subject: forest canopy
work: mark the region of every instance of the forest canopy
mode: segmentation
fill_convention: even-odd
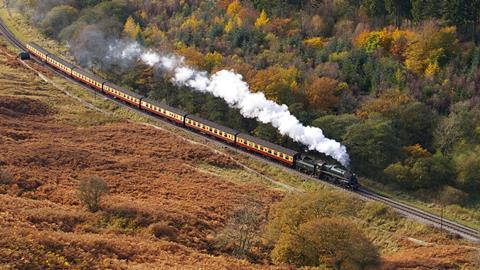
[[[164,100],[187,111],[302,151],[301,146],[278,134],[271,126],[243,119],[239,113],[217,98],[196,93],[184,88],[174,90],[168,78],[155,76],[155,71],[141,63],[128,68],[101,59],[105,44],[117,39],[134,40],[145,46],[182,55],[190,65],[209,72],[230,68],[243,75],[253,91],[263,91],[270,100],[288,105],[292,113],[305,124],[323,128],[327,135],[345,144],[351,155],[353,169],[363,176],[408,190],[448,188],[467,193],[480,187],[480,177],[473,168],[479,168],[480,126],[480,30],[480,0],[302,0],[233,0],[199,1],[104,0],[70,1],[11,0],[9,4],[22,10],[49,36],[69,44],[73,55],[79,63],[92,67],[119,83],[145,95]]]

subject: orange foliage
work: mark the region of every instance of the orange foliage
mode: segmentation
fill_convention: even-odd
[[[419,144],[415,144],[415,145],[403,147],[405,148],[401,149],[411,157],[419,158],[422,157],[427,157],[431,156],[431,153],[430,153]]]
[[[280,35],[286,35],[290,29],[292,19],[288,18],[273,18],[270,23],[270,26],[272,30]]]
[[[185,57],[186,61],[187,64],[193,66],[200,68],[203,64],[204,58],[203,54],[193,47],[185,47],[177,50],[177,53]]]
[[[298,86],[296,80],[298,76],[298,70],[294,67],[285,68],[278,66],[271,66],[266,69],[258,71],[254,76],[252,80],[249,82],[253,90],[257,92],[263,92],[266,96],[268,98],[272,100],[277,101],[282,91],[289,91],[296,90]]]
[[[367,102],[357,111],[357,115],[362,118],[368,118],[370,114],[375,113],[381,113],[386,112],[392,109],[411,102],[415,100],[408,95],[398,90],[390,90],[392,91],[387,91],[383,93],[376,99],[371,100]]]
[[[325,111],[330,111],[336,106],[339,101],[337,94],[339,82],[333,79],[326,77],[310,77],[306,83],[305,90],[305,94],[308,99],[309,105],[316,109],[319,109]]]

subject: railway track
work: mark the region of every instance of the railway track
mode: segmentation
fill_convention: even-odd
[[[480,232],[474,229],[447,219],[423,211],[404,203],[399,202],[385,196],[373,192],[362,187],[358,191],[352,192],[365,199],[377,201],[381,202],[391,207],[400,213],[436,227],[441,228],[453,234],[457,234],[466,239],[480,243]],[[110,100],[121,106],[127,107],[131,110],[141,113],[153,119],[162,121],[174,125],[173,123],[159,117],[156,117],[143,111],[128,105],[102,93],[100,93],[86,85],[79,82],[39,60],[34,58],[33,60],[47,68],[54,73],[65,78],[73,83],[81,86],[87,90]],[[187,129],[183,129],[192,134],[203,137],[213,143],[236,152],[245,154],[256,159],[261,159],[265,162],[293,173],[310,179],[316,181],[321,181],[321,180],[297,171],[261,157],[250,152],[244,151],[232,146],[221,142],[206,135],[200,134]],[[27,51],[25,45],[14,36],[0,18],[0,31],[11,44],[23,51]],[[333,187],[340,188],[323,180],[322,182]]]

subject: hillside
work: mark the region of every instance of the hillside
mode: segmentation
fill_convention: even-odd
[[[239,179],[228,179],[198,169],[201,164],[236,169],[238,165],[208,148],[193,144],[169,132],[126,121],[86,109],[18,64],[15,59],[6,55],[3,47],[1,54],[0,142],[2,149],[0,156],[1,171],[13,176],[8,180],[3,174],[0,189],[0,264],[7,268],[26,269],[53,267],[67,268],[94,267],[129,268],[133,267],[170,269],[227,268],[258,268],[251,264],[222,256],[216,257],[205,254],[211,247],[214,234],[224,225],[231,211],[247,200],[253,200],[266,207],[283,194],[256,182],[241,183]],[[102,204],[102,213],[92,214],[82,208],[76,194],[78,178],[96,174],[108,183],[110,194]],[[166,226],[165,236],[158,239],[149,233],[148,226],[160,222]]]
[[[347,151],[351,159],[350,168],[360,176],[362,185],[479,229],[480,225],[480,177],[479,49],[480,1],[306,0],[131,1],[123,0],[68,1],[11,0],[2,2],[10,9],[0,9],[0,15],[22,41],[35,41],[46,48],[140,94],[163,101],[181,109],[299,151],[315,144],[316,157],[346,164]],[[151,119],[89,93],[29,61],[29,65],[43,72],[38,77],[14,59],[13,52],[2,47],[0,73],[0,191],[1,263],[8,268],[95,268],[280,268],[311,267],[346,269],[477,269],[479,253],[473,244],[403,217],[382,204],[364,201],[349,193],[316,183],[233,151],[182,130]],[[107,186],[99,208],[89,212],[78,196],[83,184],[94,178]],[[281,120],[276,111],[265,108],[282,108],[284,115],[294,115],[303,125],[317,128],[316,139],[326,135],[342,153],[339,159],[323,141],[309,141],[305,127]],[[231,98],[238,97],[239,89],[254,93],[249,97],[266,97],[232,105]],[[213,80],[219,78],[224,87],[211,88]]]
[[[0,142],[2,146],[0,157],[1,182],[0,189],[0,264],[7,269],[81,268],[146,269],[272,269],[268,253],[269,246],[262,244],[255,251],[257,260],[255,264],[229,255],[228,251],[218,247],[217,237],[236,208],[247,203],[256,202],[261,210],[260,226],[266,223],[265,216],[272,206],[286,196],[286,192],[255,174],[240,168],[244,163],[278,181],[293,185],[298,189],[311,190],[318,186],[234,153],[222,154],[223,150],[196,138],[184,139],[181,131],[160,123],[160,129],[141,123],[148,120],[92,95],[43,70],[49,84],[18,63],[12,52],[1,46],[0,51]],[[381,205],[368,204],[342,192],[324,190],[318,198],[325,201],[332,214],[342,216],[356,223],[381,252],[381,269],[438,269],[462,266],[466,269],[474,269],[473,261],[476,251],[470,244],[400,217]],[[106,181],[110,193],[102,200],[100,212],[89,213],[78,200],[77,189],[80,178],[93,175],[99,176]],[[153,225],[161,226],[156,238],[151,231]],[[77,101],[78,96],[95,105],[94,109],[87,103]]]
[[[158,69],[133,56],[119,57],[122,46],[134,44],[157,52],[161,55],[178,55],[184,57],[187,65],[210,74],[223,70],[232,70],[242,76],[252,92],[262,92],[271,101],[288,105],[290,112],[304,124],[320,128],[326,136],[345,145],[351,160],[351,168],[362,177],[362,184],[409,202],[438,215],[443,211],[447,217],[475,228],[480,228],[480,198],[476,192],[480,186],[480,179],[477,172],[480,167],[480,111],[478,103],[480,70],[479,25],[480,4],[476,1],[468,1],[318,0],[289,1],[285,0],[143,1],[37,1],[12,0],[6,1],[13,14],[9,21],[26,40],[35,40],[86,67],[94,69],[110,79],[143,95],[162,100],[186,111],[302,152],[306,146],[278,133],[277,128],[253,119],[245,119],[238,108],[231,108],[223,99],[172,84],[170,72]]]

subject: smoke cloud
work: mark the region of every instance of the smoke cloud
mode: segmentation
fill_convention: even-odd
[[[200,71],[186,65],[184,59],[175,55],[161,54],[144,48],[137,43],[127,43],[119,41],[110,46],[108,58],[112,60],[130,61],[139,60],[150,66],[164,70],[172,75],[172,80],[176,85],[186,86],[203,93],[208,93],[223,99],[230,106],[239,109],[242,115],[247,118],[252,118],[266,124],[270,124],[277,129],[283,135],[289,136],[295,141],[308,146],[309,150],[314,150],[332,157],[346,167],[349,163],[349,157],[346,147],[334,140],[326,138],[321,129],[309,126],[305,126],[294,116],[289,111],[287,105],[280,105],[267,99],[264,94],[260,92],[254,93],[251,92],[248,85],[243,79],[241,75],[229,70],[222,70],[212,75],[204,71]]]

